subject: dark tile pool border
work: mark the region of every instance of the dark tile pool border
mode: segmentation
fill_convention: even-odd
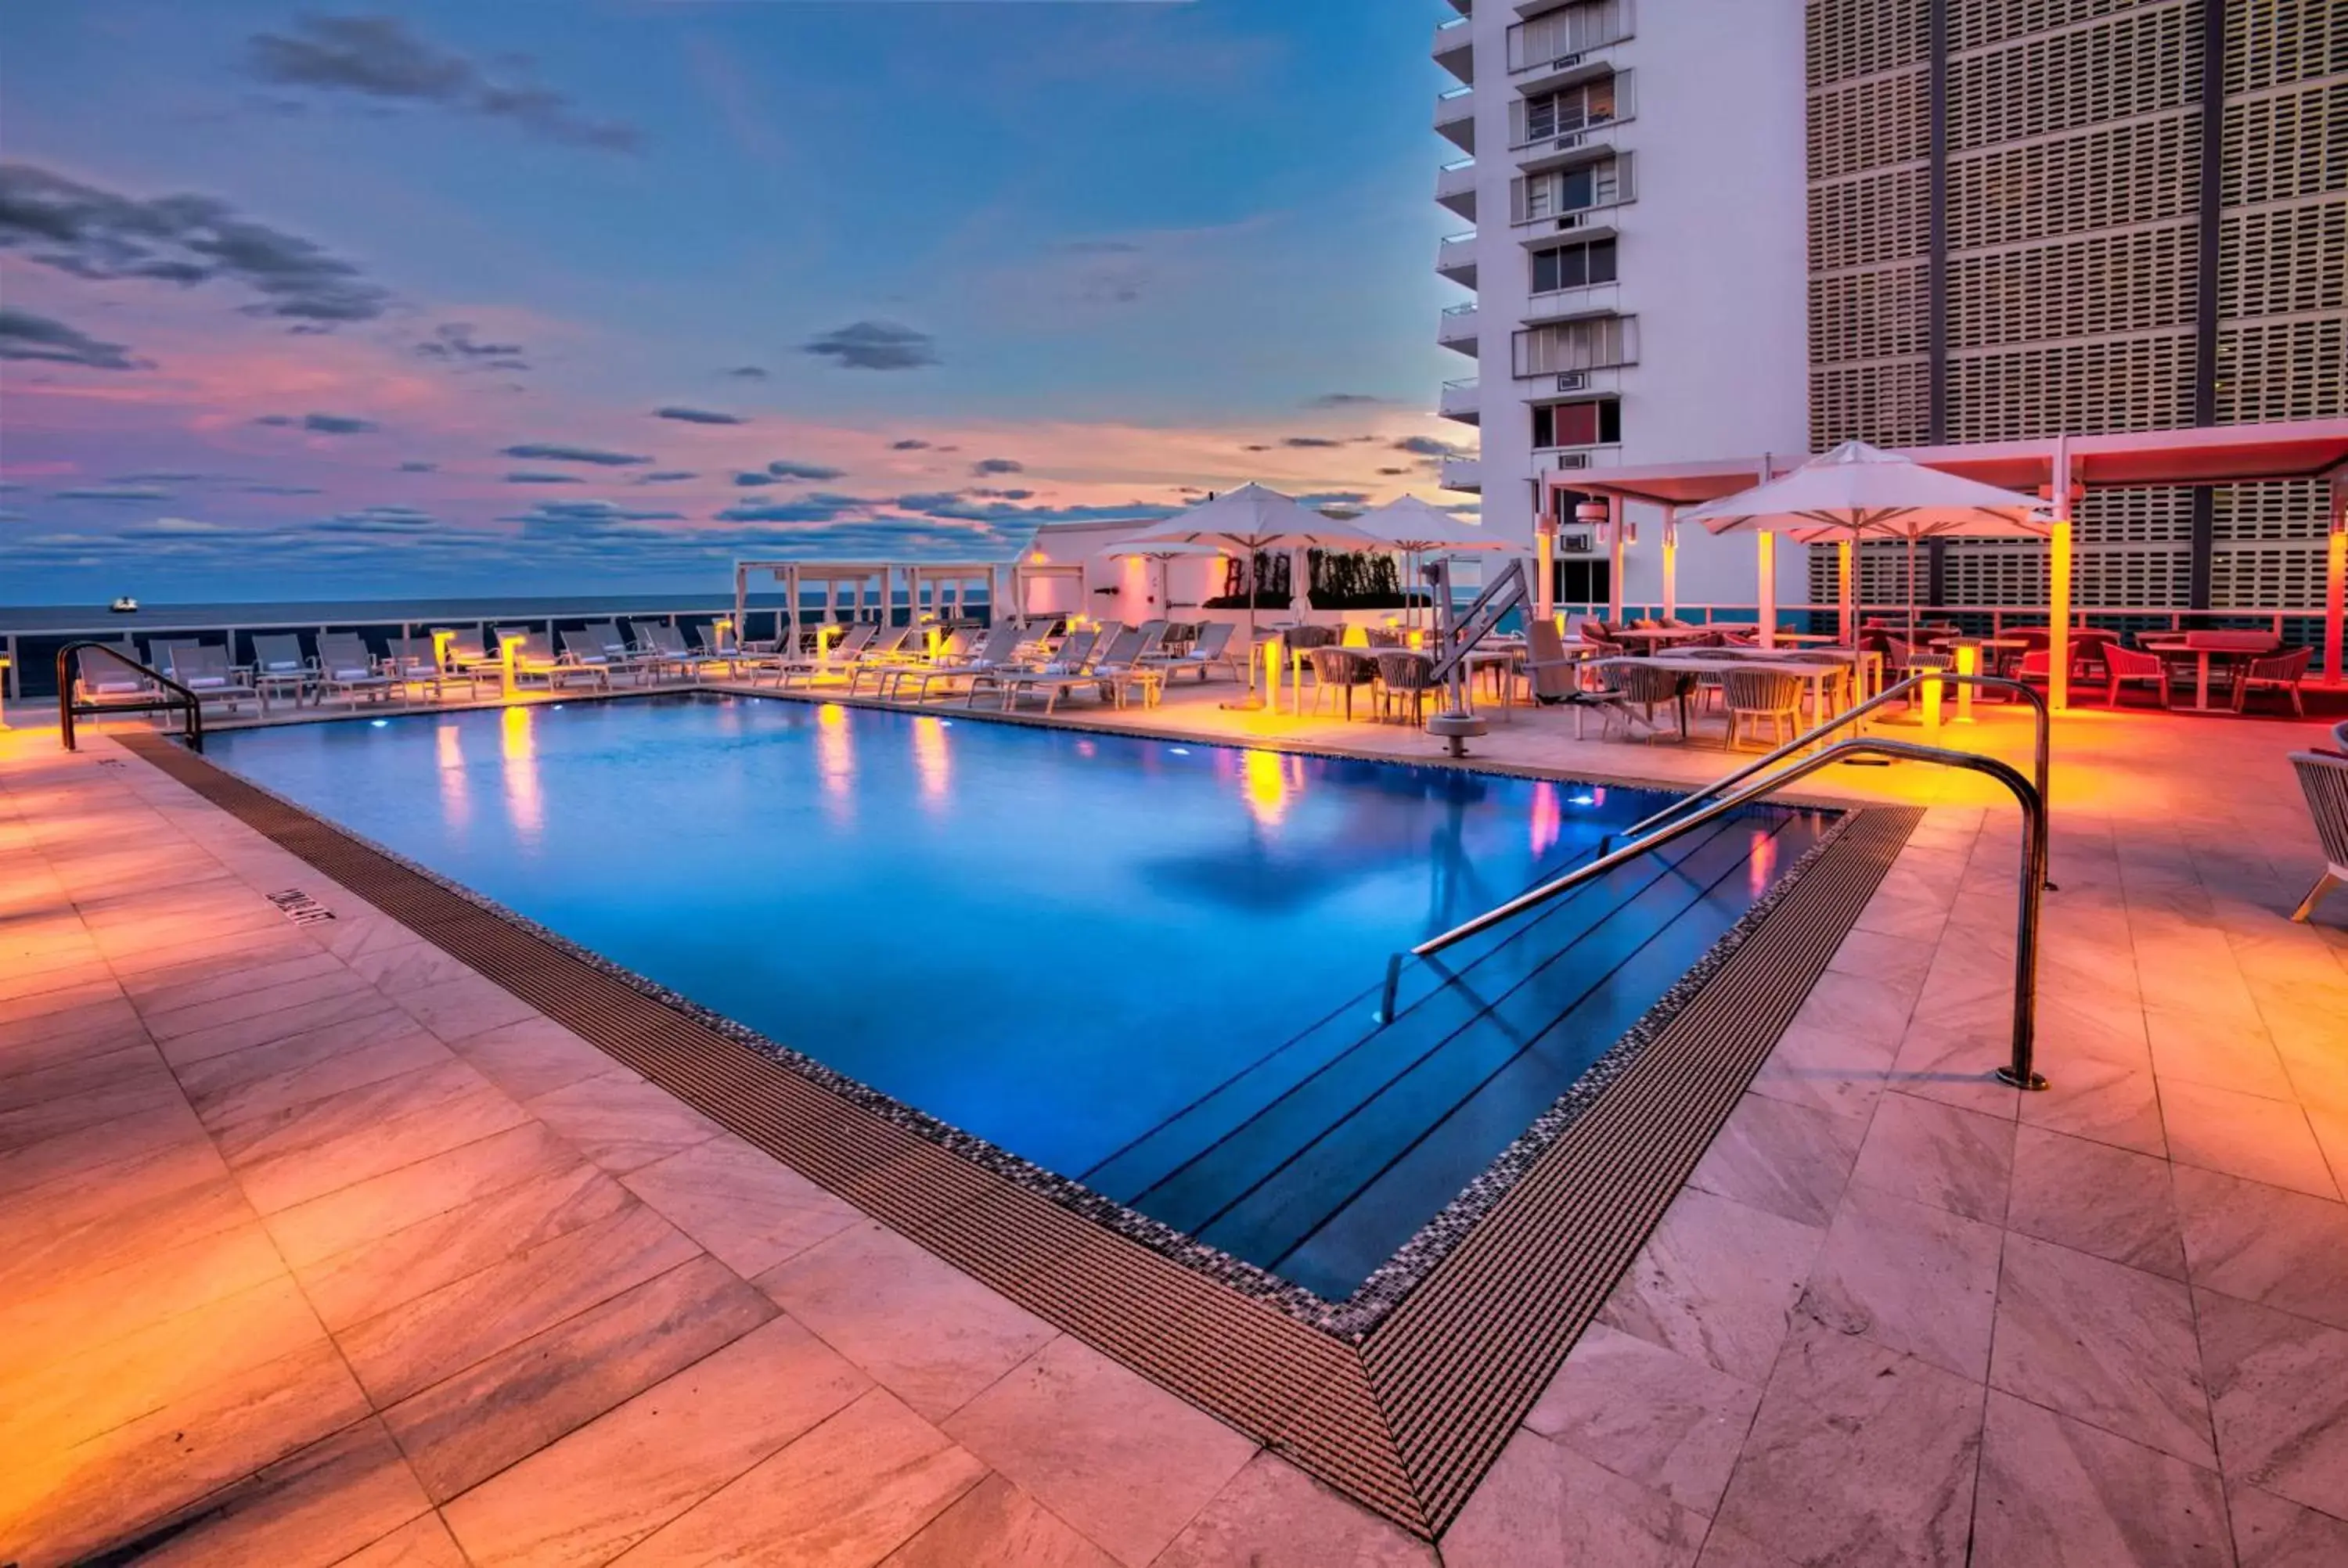
[[[1431,1538],[1449,1522],[1707,1146],[1922,815],[1915,807],[1856,807],[1674,991],[1354,1299],[1334,1306],[883,1098],[610,964],[152,733],[117,733],[125,747],[732,1131],[1029,1308],[1233,1425],[1398,1524]]]

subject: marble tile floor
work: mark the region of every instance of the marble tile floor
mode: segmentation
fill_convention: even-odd
[[[2311,875],[2312,837],[2281,754],[2311,730],[2085,713],[2057,731],[2055,874],[2043,979],[2044,1094],[2023,1098],[1982,1081],[2003,1052],[2015,845],[2013,814],[1968,779],[1845,768],[1818,787],[1936,807],[1690,1183],[1440,1543],[1420,1543],[750,1149],[103,740],[69,757],[38,730],[0,733],[0,1563],[63,1563],[169,1524],[137,1561],[300,1563],[2312,1563],[2348,1557],[2348,931],[2282,920]],[[1723,771],[1717,751],[1571,742],[1570,720],[1527,713],[1495,730],[1488,756],[1612,776],[1695,779]],[[1406,729],[1228,715],[1188,693],[1134,723],[1426,754]],[[298,886],[336,910],[333,923],[295,927],[261,895]],[[1970,739],[2013,756],[2027,732],[1994,714]]]

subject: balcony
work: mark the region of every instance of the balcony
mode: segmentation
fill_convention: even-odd
[[[1458,87],[1440,94],[1436,102],[1433,126],[1437,133],[1471,156],[1475,150],[1475,99],[1472,87]]]
[[[1533,293],[1528,297],[1521,321],[1527,327],[1587,317],[1620,313],[1620,283],[1609,281]]]
[[[1435,31],[1432,53],[1436,63],[1464,82],[1472,82],[1474,74],[1472,25],[1467,17],[1459,16],[1440,24]]]
[[[1474,357],[1478,352],[1478,308],[1475,301],[1445,308],[1439,319],[1437,339],[1441,346]]]
[[[1474,159],[1464,159],[1444,166],[1438,171],[1434,197],[1437,203],[1459,217],[1471,222],[1476,220],[1477,169]]]
[[[1620,466],[1622,450],[1618,444],[1560,447],[1535,447],[1532,453],[1532,466],[1535,471],[1573,471]]]
[[[1451,456],[1441,459],[1437,482],[1442,488],[1481,495],[1480,458],[1477,456]]]
[[[1436,270],[1439,275],[1470,289],[1478,287],[1478,233],[1472,231],[1446,238],[1440,242]]]
[[[1468,377],[1446,382],[1441,385],[1437,410],[1438,415],[1471,425],[1478,425],[1480,422],[1479,384],[1476,377]]]
[[[1631,74],[1626,72],[1602,79],[1597,84],[1569,90],[1562,104],[1555,94],[1536,99],[1512,98],[1509,104],[1509,142],[1512,158],[1527,174],[1603,159],[1614,153],[1619,141],[1619,126],[1633,115],[1629,95]]]
[[[1447,0],[1453,8],[1463,16],[1472,15],[1473,8],[1473,0]]]
[[[1633,30],[1630,0],[1585,0],[1581,3],[1547,13],[1507,29],[1508,70],[1522,90],[1532,90],[1573,79],[1575,75],[1593,69],[1592,54],[1630,39]]]

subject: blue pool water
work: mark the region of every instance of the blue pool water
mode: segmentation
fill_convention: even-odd
[[[896,1098],[1338,1298],[1452,1198],[1725,931],[1824,825],[1813,814],[1772,810],[1735,819],[1456,953],[1458,985],[1416,971],[1392,1028],[1370,1020],[1386,955],[1505,899],[1664,802],[1645,792],[800,703],[700,694],[221,733],[210,744],[222,764],[655,980]]]

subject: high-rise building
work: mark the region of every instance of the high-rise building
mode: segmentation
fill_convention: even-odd
[[[1463,84],[1438,99],[1437,129],[1470,156],[1438,174],[1437,200],[1478,226],[1443,245],[1437,270],[1476,293],[1443,318],[1442,341],[1477,357],[1478,376],[1443,389],[1442,412],[1479,425],[1481,456],[1452,477],[1480,486],[1488,523],[1516,537],[1530,531],[1533,477],[1550,469],[1816,451],[1851,436],[1899,446],[2348,415],[2348,0],[1655,0],[1451,4],[1464,15],[1437,32],[1436,58]],[[2325,504],[2314,483],[2092,493],[2078,513],[2077,601],[2090,605],[2311,606],[2321,600]],[[2043,604],[2043,545],[1951,541],[1922,555],[1917,598],[1940,604]],[[1751,553],[1683,536],[1681,600],[1750,600]],[[1902,598],[1905,551],[1863,551],[1861,592],[1877,603]],[[1833,600],[1832,555],[1816,551],[1807,582],[1781,583],[1780,599]],[[1626,598],[1653,601],[1656,551],[1632,553]]]
[[[2342,0],[1809,0],[1807,18],[1811,437],[1819,446],[1854,436],[1889,446],[1983,441],[2348,414],[2348,5]],[[2083,604],[2303,608],[2321,602],[2325,503],[2316,482],[2094,492],[2079,510],[2075,598]],[[2045,596],[2045,550],[2026,543],[1950,542],[1929,554],[1918,596],[1935,603],[2036,604]],[[1869,549],[1860,588],[1879,601],[1902,591],[1900,551]],[[1813,596],[1832,580],[1823,559],[1813,561]]]

